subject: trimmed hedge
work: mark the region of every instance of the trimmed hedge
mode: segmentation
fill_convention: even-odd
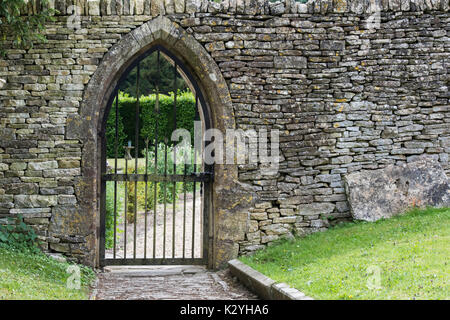
[[[115,107],[115,99],[113,105],[111,109],[107,120],[106,129],[107,151],[107,158],[115,158],[115,134],[116,136],[115,127],[115,114],[116,116]],[[127,140],[127,135],[125,134],[123,120],[120,109],[119,108],[118,125],[118,146],[117,150],[118,158],[123,158],[125,151],[123,147]]]
[[[159,114],[155,113],[156,95],[141,96],[139,100],[140,112],[139,147],[140,152],[139,156],[144,156],[145,138],[150,138],[150,145],[154,145],[154,141],[156,136],[156,124],[158,127],[157,134],[159,142],[164,141],[164,137],[168,139],[169,145],[173,145],[170,139],[172,133],[175,128],[174,123],[175,112],[173,112],[174,104],[174,94],[170,92],[170,95],[159,95]],[[135,114],[137,103],[136,98],[120,92],[119,97],[119,158],[124,156],[123,148],[129,140],[133,146],[135,145],[136,125]],[[194,121],[196,112],[194,95],[189,91],[182,92],[180,90],[177,95],[176,114],[176,129],[184,128],[191,132],[192,140],[194,135]],[[112,109],[107,121],[107,158],[114,158],[115,116],[114,109]],[[134,157],[134,149],[132,155]]]

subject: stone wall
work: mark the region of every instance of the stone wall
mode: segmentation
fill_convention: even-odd
[[[262,175],[258,166],[242,165],[238,167],[238,181],[250,187],[256,203],[249,209],[245,235],[237,239],[240,253],[253,251],[283,236],[302,235],[327,228],[331,223],[351,218],[342,181],[345,174],[363,169],[378,169],[390,164],[406,162],[426,153],[439,161],[444,169],[449,173],[450,121],[448,82],[448,67],[450,54],[448,0],[343,0],[313,1],[303,4],[287,1],[271,3],[265,0],[227,0],[220,3],[190,0],[182,1],[113,1],[50,1],[63,14],[74,3],[81,7],[81,28],[69,28],[67,22],[75,17],[69,14],[57,15],[46,31],[48,42],[26,50],[10,48],[10,41],[1,42],[8,49],[6,58],[0,61],[0,77],[8,80],[0,94],[0,219],[20,214],[35,227],[44,243],[44,249],[67,254],[92,265],[98,226],[85,217],[94,214],[75,210],[77,204],[84,201],[80,180],[83,173],[82,156],[86,142],[68,138],[66,129],[69,121],[78,115],[86,88],[103,57],[120,39],[156,16],[163,15],[180,26],[207,50],[218,66],[227,84],[232,103],[236,126],[243,129],[254,128],[280,129],[282,162],[276,176]],[[36,9],[30,0],[29,12]]]

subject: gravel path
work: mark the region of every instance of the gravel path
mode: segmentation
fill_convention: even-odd
[[[192,266],[159,266],[155,267],[106,267],[105,272],[98,274],[98,283],[92,294],[92,299],[101,300],[220,300],[253,300],[258,298],[250,292],[240,283],[232,277],[228,270],[216,272],[207,271],[204,267]]]

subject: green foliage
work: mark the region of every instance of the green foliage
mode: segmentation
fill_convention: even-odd
[[[161,142],[163,138],[167,138],[170,145],[170,140],[172,133],[175,129],[185,129],[189,131],[192,139],[190,143],[193,143],[194,133],[194,124],[196,112],[195,98],[191,92],[187,91],[188,92],[178,92],[177,97],[176,106],[177,110],[176,114],[173,112],[174,104],[174,94],[160,96],[159,103],[159,113],[155,112],[156,95],[152,95],[148,97],[146,108],[142,115],[142,123],[141,136],[149,139],[154,142],[156,130],[158,133],[158,138]],[[174,127],[175,117],[176,116],[176,128]]]
[[[422,210],[418,209],[387,219],[382,219],[375,222],[358,222],[344,223],[328,230],[292,240],[285,240],[247,257],[240,258],[247,264],[276,281],[284,282],[317,299],[449,299],[448,275],[450,271],[449,262],[450,208],[430,208]],[[375,279],[374,269],[379,269],[379,287],[375,288],[368,285]]]
[[[66,262],[60,262],[47,256],[40,251],[10,246],[0,243],[0,300],[44,300],[55,299],[64,300],[68,299],[73,300],[88,299],[89,290],[89,286],[95,278],[95,273],[89,268],[85,266],[79,265],[80,271],[80,289],[68,289],[67,282],[71,275],[67,268],[74,265]]]
[[[123,198],[121,196],[123,189],[123,183],[117,183],[117,199],[114,198],[114,182],[107,182],[106,189],[106,206],[105,229],[105,248],[108,249],[112,248],[114,244],[114,201],[116,201],[116,237],[122,232],[117,226],[121,223],[122,219],[121,212],[123,212]]]
[[[176,172],[174,166],[174,147],[168,146],[166,151],[165,145],[161,143],[158,146],[158,157],[155,171],[155,150],[149,150],[148,157],[148,173],[162,175],[185,174],[185,167],[184,163],[180,163],[185,156],[185,152],[190,152],[190,159],[193,159],[193,149],[187,151],[181,148],[177,148],[176,157],[177,161]],[[174,186],[173,182],[160,182],[158,185],[158,203],[169,203],[173,201],[175,196],[176,201],[183,190],[183,183],[178,183]],[[187,164],[186,169],[186,174],[189,175],[193,172],[193,167],[191,164]],[[186,183],[186,191],[192,191],[193,187],[193,183]],[[165,165],[165,154],[167,151],[167,165]]]
[[[127,212],[126,219],[127,219],[127,223],[130,224],[134,223],[135,219],[135,205],[134,201],[136,188],[135,187],[135,182],[128,182],[126,183],[127,193],[127,209],[126,207]],[[133,168],[128,168],[127,173],[131,174],[135,173]]]
[[[155,51],[147,57],[143,59],[140,63],[139,95],[143,95],[145,96],[156,93],[157,84],[160,93],[167,94],[175,90],[174,73],[174,68],[168,60],[164,56],[161,52],[160,57],[159,72],[158,74],[157,56],[157,52]],[[136,89],[137,67],[135,67],[128,75],[121,85],[120,90],[131,96],[136,96]],[[182,91],[187,90],[188,88],[184,80],[177,74],[176,81],[176,88]]]
[[[145,138],[149,138],[151,143],[155,140],[156,124],[158,124],[158,140],[162,141],[166,136],[169,140],[174,129],[174,114],[173,110],[174,102],[174,93],[169,95],[159,95],[159,114],[155,113],[156,95],[141,96],[139,101],[140,109],[140,126],[139,149],[144,151],[145,145]],[[127,141],[132,141],[133,146],[135,143],[135,137],[136,121],[135,117],[136,103],[136,98],[125,93],[119,92],[119,130],[120,144],[118,150],[122,150]],[[177,108],[176,117],[178,129],[183,128],[191,132],[192,139],[194,132],[195,106],[195,99],[193,95],[190,91],[183,92],[179,91],[177,95]],[[109,158],[114,158],[115,117],[115,113],[112,109],[107,120],[107,127],[106,131],[107,137],[107,153]],[[121,152],[120,156],[124,155]]]
[[[147,210],[153,210],[154,206],[154,196],[155,184],[152,182],[148,182],[147,185],[147,204],[145,201],[145,195],[146,197],[145,191],[146,189],[145,182],[138,182],[137,185],[137,198],[138,210],[141,211],[145,210],[147,207]],[[141,174],[145,174],[145,167],[138,167],[138,173]],[[157,186],[157,194],[159,193],[160,189],[159,183]],[[148,172],[150,173],[150,169]]]
[[[116,142],[115,144],[116,130],[116,120],[115,99],[114,101],[107,120],[106,129],[107,153],[107,158],[115,158],[115,150]],[[126,138],[127,138],[126,134],[124,130],[123,118],[119,109],[117,132],[118,137],[117,150],[117,157],[122,158],[125,153],[124,147],[126,143]]]
[[[25,16],[21,16],[20,12],[27,6],[27,2],[24,0],[4,0],[0,2],[0,38],[2,43],[9,38],[12,40],[13,46],[18,47],[32,47],[35,41],[43,42],[47,39],[40,32],[44,30],[46,21],[54,21],[52,15],[56,13],[56,10],[50,9],[48,7],[48,0],[40,0],[40,9],[39,13]],[[1,47],[0,51],[1,55],[5,53],[5,48]]]
[[[34,250],[34,249],[38,250],[36,247],[37,241],[37,237],[35,232],[33,228],[25,223],[21,215],[17,215],[16,219],[9,218],[9,224],[4,225],[0,225],[0,242],[8,246],[20,248],[28,248]]]
[[[47,256],[36,247],[37,241],[37,237],[33,228],[23,222],[23,218],[19,215],[14,219],[10,219],[9,224],[5,225],[0,225],[0,300],[23,299],[88,299],[89,286],[95,278],[95,274],[90,268],[80,265],[80,290],[76,289],[68,289],[67,282],[71,274],[67,271],[68,267],[73,265],[66,262],[60,262]]]
[[[137,208],[137,212],[146,210],[149,211],[154,209],[154,196],[155,184],[152,182],[148,182],[146,187],[145,182],[128,182],[127,185],[127,221],[129,224],[134,223],[135,216],[134,212],[135,208],[135,196],[136,198]],[[138,167],[138,174],[145,174],[145,167]],[[128,168],[128,174],[134,174],[134,168]],[[157,186],[157,195],[161,194],[160,185],[159,183]],[[149,175],[152,171],[148,170]]]

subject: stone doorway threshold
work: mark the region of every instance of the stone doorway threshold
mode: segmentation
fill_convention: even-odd
[[[96,300],[250,300],[257,299],[257,296],[252,293],[242,284],[237,279],[233,277],[228,269],[216,272],[207,270],[206,267],[185,265],[181,266],[109,266],[104,268],[103,272],[99,273],[97,282],[91,294],[91,299]]]

